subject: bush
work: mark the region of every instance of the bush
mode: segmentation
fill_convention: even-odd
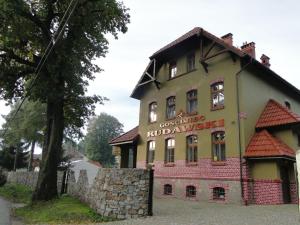
[[[5,184],[7,180],[7,176],[3,169],[1,167],[0,169],[0,187],[4,185]]]

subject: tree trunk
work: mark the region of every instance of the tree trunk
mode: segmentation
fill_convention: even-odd
[[[18,153],[18,149],[17,148],[15,149],[16,153],[15,151],[14,164],[13,171],[16,171],[17,167]]]
[[[33,169],[32,165],[33,161],[34,154],[35,146],[36,141],[35,140],[33,141],[32,142],[30,154],[30,157],[28,167],[28,171],[32,171]]]
[[[57,170],[59,155],[61,150],[63,137],[64,123],[63,101],[63,97],[55,98],[55,101],[48,99],[47,104],[47,125],[42,156],[42,160],[39,173],[37,185],[32,197],[33,202],[41,200],[42,201],[46,201],[58,197],[57,186]]]

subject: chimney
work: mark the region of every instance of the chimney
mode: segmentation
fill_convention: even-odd
[[[250,42],[250,43],[245,42],[241,47],[241,50],[249,55],[254,58],[255,58],[256,54],[255,53],[255,44],[254,42]]]
[[[261,63],[265,66],[269,68],[270,68],[270,61],[269,63],[270,58],[264,54],[263,53],[261,57],[260,60],[261,58]]]
[[[231,33],[229,33],[225,35],[220,38],[227,44],[231,46],[233,45],[233,34]]]

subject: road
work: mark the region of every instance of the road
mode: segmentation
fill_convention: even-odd
[[[259,206],[257,205],[245,206],[229,204],[223,204],[186,201],[175,199],[154,199],[154,216],[143,219],[135,219],[106,223],[106,225],[300,225],[300,216],[297,205],[293,204],[283,205]],[[98,225],[104,225],[103,223]]]
[[[0,225],[9,225],[11,224],[10,217],[10,203],[1,198],[0,199]]]

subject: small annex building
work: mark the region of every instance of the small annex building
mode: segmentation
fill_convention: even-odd
[[[173,197],[193,200],[234,203],[255,204],[271,204],[298,203],[295,165],[295,151],[300,148],[300,91],[270,69],[270,57],[261,55],[260,61],[256,59],[255,42],[245,43],[239,48],[233,46],[233,35],[229,33],[219,38],[199,27],[196,27],[150,56],[150,61],[132,93],[131,97],[140,100],[139,126],[114,139],[110,143],[121,167],[137,168],[152,168],[154,172],[154,194],[159,197]]]

